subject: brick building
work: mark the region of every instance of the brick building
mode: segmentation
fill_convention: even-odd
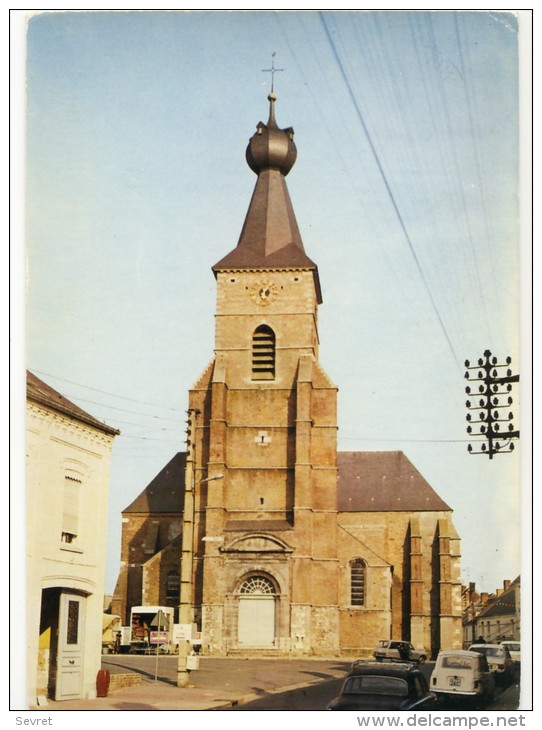
[[[189,442],[186,454],[179,453],[123,513],[121,569],[112,610],[126,617],[131,604],[178,602],[178,585],[190,580],[190,604],[203,638],[203,652],[215,654],[263,651],[286,655],[317,655],[362,654],[382,638],[405,638],[434,654],[441,647],[461,646],[460,548],[450,509],[402,452],[337,452],[337,387],[319,364],[318,308],[322,301],[318,268],[305,252],[284,178],[297,159],[292,128],[280,129],[275,120],[275,96],[271,93],[268,124],[260,122],[247,148],[246,161],[258,177],[237,247],[212,267],[217,283],[214,357],[189,393]]]

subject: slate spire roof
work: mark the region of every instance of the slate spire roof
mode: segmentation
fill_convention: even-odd
[[[260,121],[255,134],[250,138],[246,153],[246,159],[249,166],[258,176],[252,197],[237,246],[213,267],[215,274],[221,270],[244,269],[280,269],[289,268],[308,269],[313,271],[318,298],[321,303],[321,293],[316,264],[306,255],[286,183],[285,178],[295,163],[297,151],[293,138],[294,132],[292,128],[279,129],[275,117],[275,107],[276,96],[272,91],[268,97],[270,104],[269,118],[267,124]]]

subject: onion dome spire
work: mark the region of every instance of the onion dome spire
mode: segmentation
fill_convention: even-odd
[[[318,299],[321,303],[321,292],[316,264],[306,255],[286,184],[285,177],[293,167],[297,156],[297,150],[293,139],[295,131],[291,127],[282,129],[277,125],[275,114],[276,95],[272,90],[269,96],[269,117],[267,125],[260,121],[257,125],[255,134],[250,138],[246,151],[246,159],[249,166],[258,177],[237,246],[212,268],[214,272],[236,269],[275,269],[293,268],[313,271]]]
[[[250,140],[246,152],[246,157],[249,167],[257,174],[266,169],[277,169],[285,176],[289,173],[295,162],[297,155],[297,150],[293,140],[294,134],[293,128],[280,129],[276,123],[275,114],[275,102],[277,98],[275,93],[271,92],[267,97],[270,103],[269,118],[266,126],[262,122],[258,123],[256,132]]]

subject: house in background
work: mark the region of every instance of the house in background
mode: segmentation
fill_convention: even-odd
[[[114,438],[119,431],[97,420],[31,373],[27,372],[26,422],[27,518],[27,694],[29,705],[44,704],[48,698],[59,700],[96,697],[96,674],[101,667],[101,657],[110,459]]]
[[[481,637],[487,643],[499,643],[506,640],[521,641],[521,580],[519,575],[514,581],[504,580],[502,588],[498,588],[495,593],[489,594],[485,592],[477,594],[474,582],[463,589],[463,641],[465,649]]]

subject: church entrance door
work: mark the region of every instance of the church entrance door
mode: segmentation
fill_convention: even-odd
[[[251,576],[241,585],[239,600],[238,623],[238,642],[241,646],[258,648],[275,646],[276,632],[276,594],[274,586],[270,580],[263,576]]]

